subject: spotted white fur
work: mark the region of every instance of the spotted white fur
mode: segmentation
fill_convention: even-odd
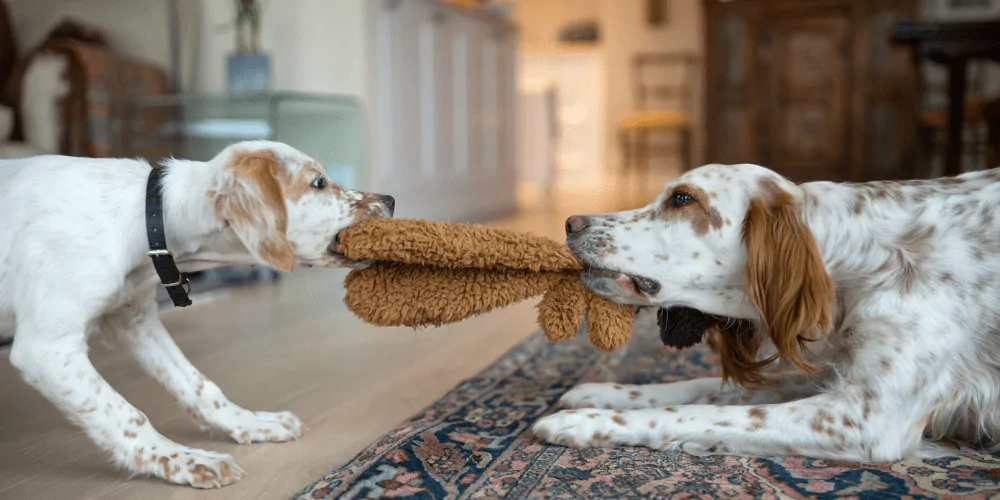
[[[571,219],[570,247],[588,264],[621,274],[584,274],[590,288],[622,303],[659,307],[688,306],[712,314],[760,323],[761,315],[748,296],[743,280],[748,255],[740,234],[752,200],[766,195],[761,186],[775,186],[794,201],[796,217],[807,226],[835,288],[832,327],[820,341],[810,343],[813,364],[821,370],[811,376],[787,375],[775,385],[748,389],[715,378],[645,386],[586,384],[567,392],[560,402],[569,409],[546,417],[535,424],[534,433],[551,442],[581,447],[631,445],[705,453],[728,453],[766,456],[798,454],[821,458],[863,461],[886,461],[933,454],[936,440],[947,438],[982,442],[993,451],[1000,448],[1000,182],[1000,168],[937,180],[856,184],[822,182],[794,185],[764,167],[711,165],[694,170],[673,181],[651,205],[636,211]],[[677,189],[698,191],[697,216],[671,216]],[[630,276],[654,280],[661,288],[653,294],[637,289]],[[800,263],[788,262],[772,272],[788,272]]]

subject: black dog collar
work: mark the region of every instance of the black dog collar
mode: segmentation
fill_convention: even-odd
[[[188,295],[190,289],[190,283],[186,275],[180,272],[167,246],[163,220],[161,179],[163,174],[163,168],[153,167],[148,178],[146,193],[146,227],[149,250],[148,254],[160,279],[161,283],[166,289],[175,307],[185,307],[193,304]]]

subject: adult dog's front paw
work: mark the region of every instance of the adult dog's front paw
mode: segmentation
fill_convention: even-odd
[[[559,400],[559,405],[564,408],[575,409],[589,408],[608,409],[638,409],[651,407],[657,402],[644,394],[641,386],[606,383],[590,383],[577,386],[565,393]]]
[[[260,442],[284,442],[297,439],[303,434],[306,429],[300,419],[290,412],[275,412],[245,411],[232,418],[226,433],[240,444],[248,444]]]
[[[628,425],[621,411],[593,410],[566,410],[542,418],[533,425],[532,432],[540,438],[551,443],[576,448],[610,447],[620,444],[618,438],[620,433]]]

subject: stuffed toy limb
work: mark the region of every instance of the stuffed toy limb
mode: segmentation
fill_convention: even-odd
[[[586,289],[578,279],[583,267],[564,245],[540,236],[482,226],[399,219],[380,219],[362,222],[342,231],[338,238],[337,251],[353,260],[370,260],[374,263],[366,269],[352,271],[344,282],[347,290],[345,302],[350,310],[367,322],[383,326],[435,326],[455,322],[540,295],[544,296],[538,307],[540,326],[551,341],[566,340],[579,330],[585,317],[591,343],[603,351],[613,351],[626,342],[633,327],[634,307],[609,302]]]
[[[455,322],[543,294],[538,306],[540,327],[551,341],[564,341],[579,331],[585,317],[590,343],[599,349],[610,352],[624,344],[632,331],[635,307],[615,304],[589,291],[579,280],[583,267],[566,246],[544,237],[482,226],[399,219],[379,219],[360,223],[345,230],[338,237],[338,252],[353,260],[370,260],[374,263],[366,269],[352,271],[345,280],[347,292],[344,300],[349,309],[365,321],[379,326],[437,326]],[[705,331],[705,323],[699,320],[699,312],[684,310],[671,311],[672,321],[666,323],[666,312],[661,310],[660,325],[661,337],[665,344],[683,347],[699,342]]]

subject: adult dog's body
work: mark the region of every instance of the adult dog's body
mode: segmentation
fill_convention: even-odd
[[[241,443],[290,440],[300,437],[304,426],[292,413],[252,412],[233,404],[184,357],[159,320],[154,294],[160,282],[150,261],[145,222],[145,193],[151,166],[143,161],[46,156],[0,163],[0,336],[15,336],[9,359],[27,381],[76,423],[121,466],[135,474],[151,474],[176,483],[208,488],[232,483],[243,473],[230,456],[181,446],[160,435],[141,412],[119,395],[92,366],[87,355],[87,337],[94,332],[121,336],[144,370],[164,387],[203,429],[221,431]],[[334,267],[355,265],[330,249],[338,231],[362,219],[391,216],[393,199],[345,189],[330,183],[318,162],[284,144],[260,141],[233,145],[208,162],[166,160],[162,183],[163,214],[168,246],[182,272],[192,272],[226,265],[265,264],[286,272],[298,264]]]
[[[692,452],[806,456],[859,461],[889,461],[934,452],[933,440],[951,438],[979,441],[996,450],[1000,434],[1000,251],[1000,169],[929,181],[840,184],[824,182],[795,185],[767,169],[752,165],[710,165],[686,173],[645,209],[602,216],[572,216],[567,222],[568,242],[575,254],[592,267],[583,276],[589,287],[617,302],[660,307],[683,306],[701,310],[715,319],[709,331],[729,382],[716,378],[646,386],[586,384],[569,391],[560,401],[568,410],[540,419],[533,431],[549,441],[575,446],[643,445],[661,449],[678,448]],[[815,373],[788,374],[763,382],[759,352],[766,338],[778,358]],[[809,347],[815,357],[804,358],[801,347]]]

